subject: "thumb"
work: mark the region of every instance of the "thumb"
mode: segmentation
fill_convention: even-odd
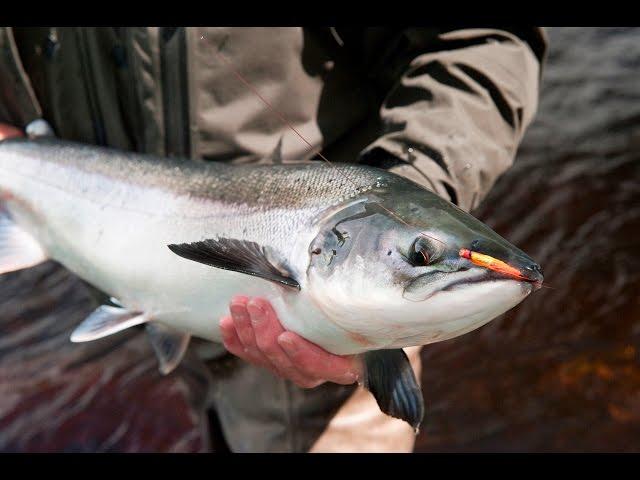
[[[20,129],[11,125],[4,123],[0,123],[0,141],[10,138],[19,137],[24,137],[24,132]]]

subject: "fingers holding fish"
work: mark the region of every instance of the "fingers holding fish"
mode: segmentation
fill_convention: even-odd
[[[284,351],[278,342],[278,338],[285,331],[270,303],[263,299],[257,298],[249,301],[247,305],[255,335],[258,348],[261,352],[281,374],[285,378],[290,380],[300,387],[305,388],[313,388],[327,381],[321,376],[315,375],[314,372],[301,372]]]
[[[19,129],[11,125],[4,123],[0,123],[0,141],[4,140],[9,138],[20,137],[24,136],[24,133]]]
[[[229,309],[235,326],[236,331],[241,342],[246,349],[250,351],[257,351],[257,347],[256,340],[249,313],[247,309],[247,305],[249,298],[245,296],[236,296],[232,298]]]
[[[289,379],[302,388],[311,388],[325,382],[324,380],[306,377],[298,371],[277,344],[277,337],[283,330],[275,313],[267,301],[262,300],[256,303],[250,303],[247,296],[237,296],[232,299],[229,307],[231,315],[223,317],[220,322],[220,328],[223,342],[228,351],[247,362],[259,367],[265,368],[278,377]],[[254,332],[254,323],[258,328]],[[263,308],[267,305],[268,309]]]
[[[335,383],[346,385],[356,383],[362,376],[362,368],[359,358],[353,355],[341,356],[332,354],[292,332],[285,332],[278,337],[278,342],[298,369],[305,375],[315,375]]]
[[[276,375],[280,376],[279,372],[271,364],[266,358],[260,355],[257,349],[250,350],[244,346],[238,335],[235,322],[232,316],[224,316],[220,322],[220,327],[223,343],[226,349],[233,354],[252,364],[266,368]]]
[[[343,384],[353,384],[358,378],[354,357],[342,357],[331,354],[294,333],[285,331],[271,305],[267,300],[260,298],[250,299],[245,296],[235,296],[230,303],[230,315],[223,318],[220,323],[224,345],[232,353],[250,363],[266,368],[276,375],[288,379],[301,388],[314,388],[328,381]]]
[[[221,319],[220,324],[220,328],[222,336],[223,343],[225,348],[236,355],[243,351],[243,347],[241,342],[236,332],[234,322],[231,316],[226,316]]]
[[[249,301],[247,297],[239,297],[232,299],[230,309],[232,315],[223,317],[220,322],[223,343],[230,352],[248,362],[267,369],[276,375],[290,380],[301,388],[314,388],[327,381],[345,385],[355,383],[361,375],[361,369],[357,357],[333,355],[294,333],[285,331],[279,321],[275,312],[269,302],[263,299],[253,299]],[[247,328],[247,322],[251,333],[244,331],[244,337],[249,338],[252,346],[245,345],[238,332],[239,328]]]

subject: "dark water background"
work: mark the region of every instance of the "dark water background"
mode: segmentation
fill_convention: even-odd
[[[504,316],[465,336],[423,348],[423,390],[428,409],[416,451],[640,451],[640,28],[550,28],[550,53],[544,74],[539,111],[520,148],[515,166],[503,176],[475,214],[542,264],[550,289],[543,289]],[[81,282],[55,264],[47,263],[36,268],[0,277],[0,451],[205,451],[191,401],[201,395],[204,384],[197,373],[184,366],[168,377],[160,377],[151,348],[142,334],[134,330],[87,344],[69,344],[69,333],[94,307]]]

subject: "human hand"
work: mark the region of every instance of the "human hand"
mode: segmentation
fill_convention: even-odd
[[[24,135],[23,131],[11,125],[4,123],[0,123],[0,141],[10,138],[19,137],[23,137]]]
[[[285,331],[269,301],[261,298],[251,298],[244,296],[234,296],[230,303],[230,315],[221,318],[220,325],[224,346],[232,353],[250,363],[267,369],[276,375],[290,380],[301,388],[313,388],[327,381],[345,385],[352,384],[362,377],[362,366],[358,357],[353,355],[341,356],[332,354],[292,332]]]

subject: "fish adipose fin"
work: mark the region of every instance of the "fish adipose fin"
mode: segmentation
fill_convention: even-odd
[[[130,327],[147,322],[149,317],[140,312],[132,312],[124,308],[103,305],[90,314],[72,333],[70,338],[72,342],[82,342],[94,340],[113,334]]]
[[[0,274],[28,268],[39,264],[47,260],[47,256],[39,244],[33,237],[14,222],[7,211],[0,209]]]
[[[260,277],[291,287],[300,289],[300,285],[291,275],[288,271],[276,265],[282,263],[273,260],[265,247],[261,246],[254,242],[223,238],[217,238],[192,243],[174,244],[168,245],[168,248],[181,257],[218,268],[225,269]]]
[[[365,365],[365,374],[364,385],[374,396],[382,412],[393,417],[404,420],[412,426],[417,434],[424,415],[424,407],[422,393],[414,374],[413,370],[405,353],[402,349],[370,351],[363,354],[363,358]]]
[[[158,358],[159,362],[159,369],[162,374],[166,375],[176,368],[186,353],[190,338],[189,334],[177,330],[157,322],[153,322],[146,325],[146,329],[149,339]]]

